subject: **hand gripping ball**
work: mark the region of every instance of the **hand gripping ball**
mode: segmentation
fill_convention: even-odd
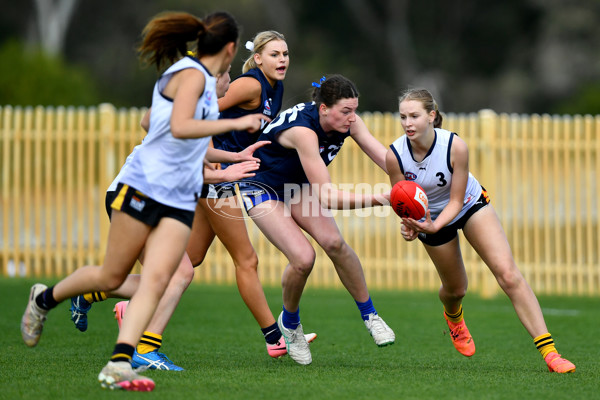
[[[398,216],[405,218],[411,218],[418,220],[425,216],[426,211],[428,207],[428,199],[426,194],[422,187],[413,181],[403,180],[396,183],[391,190],[390,196],[391,206]]]

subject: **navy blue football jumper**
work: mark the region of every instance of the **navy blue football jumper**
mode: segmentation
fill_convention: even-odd
[[[268,140],[272,143],[260,148],[253,154],[261,160],[260,167],[255,176],[246,181],[257,182],[270,188],[277,192],[282,192],[286,184],[300,184],[309,183],[304,171],[300,159],[296,150],[283,147],[276,140],[277,136],[282,132],[290,128],[297,126],[305,127],[315,132],[318,138],[320,155],[326,165],[330,164],[339,151],[345,140],[351,132],[324,132],[320,124],[318,106],[313,102],[299,104],[283,112],[273,121],[267,127],[257,140]]]
[[[281,111],[284,87],[282,81],[276,81],[275,87],[272,87],[263,73],[259,68],[254,68],[236,78],[251,77],[257,79],[261,85],[261,103],[256,109],[252,110],[243,109],[236,106],[221,112],[220,118],[238,118],[250,114],[257,113],[261,113],[273,119]],[[215,148],[233,152],[238,152],[255,143],[264,128],[264,124],[260,131],[251,134],[246,131],[232,131],[219,135],[213,136],[213,144]]]

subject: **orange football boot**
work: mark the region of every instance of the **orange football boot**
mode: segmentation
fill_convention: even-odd
[[[550,372],[564,373],[568,373],[575,372],[576,368],[574,364],[567,360],[561,357],[561,355],[555,352],[550,352],[544,359],[548,366]]]
[[[444,317],[447,323],[450,330],[450,335],[454,346],[458,352],[465,356],[470,357],[475,353],[475,345],[472,337],[465,323],[464,319],[459,323],[455,323],[449,320],[448,319],[444,311]]]

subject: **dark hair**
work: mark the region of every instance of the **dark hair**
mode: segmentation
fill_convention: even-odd
[[[226,12],[215,12],[202,19],[185,12],[167,12],[158,15],[151,19],[142,32],[142,42],[138,49],[140,59],[147,64],[155,64],[159,70],[167,63],[172,64],[187,53],[189,42],[195,43],[193,49],[198,57],[216,54],[228,43],[232,42],[237,43],[239,35],[239,29],[236,21],[233,16]]]
[[[427,112],[435,111],[436,115],[433,124],[435,128],[441,128],[442,126],[443,118],[439,110],[436,102],[432,95],[428,90],[424,89],[407,89],[399,98],[399,103],[402,103],[404,101],[411,100],[418,101],[422,103],[424,108]]]
[[[333,106],[338,100],[348,98],[358,98],[359,94],[357,89],[353,82],[341,75],[336,74],[328,77],[315,88],[312,95],[312,99],[317,105],[324,104],[328,107]]]

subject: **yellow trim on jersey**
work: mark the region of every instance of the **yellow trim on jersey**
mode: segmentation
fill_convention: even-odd
[[[126,194],[129,188],[129,186],[125,184],[124,184],[118,194],[115,198],[111,204],[111,208],[120,211],[122,207],[124,200]]]

